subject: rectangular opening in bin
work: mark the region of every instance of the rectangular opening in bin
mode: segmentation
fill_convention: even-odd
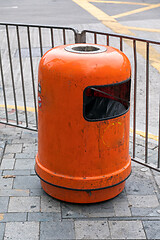
[[[83,114],[85,119],[89,121],[97,121],[114,118],[120,116],[124,114],[129,110],[130,104],[130,89],[131,81],[130,79],[123,82],[110,85],[98,86],[91,86],[87,87],[84,91],[83,100]]]

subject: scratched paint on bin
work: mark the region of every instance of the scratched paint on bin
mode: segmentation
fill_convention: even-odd
[[[124,141],[124,133],[125,135],[124,130],[125,132],[124,122],[114,121],[116,122],[109,123],[108,125],[104,131],[103,135],[102,136],[102,140],[104,145],[108,148],[114,148],[118,146],[123,145]],[[110,135],[111,133],[112,131],[112,136]],[[114,134],[114,138],[113,136]]]

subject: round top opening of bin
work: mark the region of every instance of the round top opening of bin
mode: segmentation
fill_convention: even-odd
[[[107,48],[103,46],[96,45],[86,44],[73,44],[75,45],[70,45],[66,47],[65,46],[65,50],[70,52],[84,54],[99,53],[107,51]]]

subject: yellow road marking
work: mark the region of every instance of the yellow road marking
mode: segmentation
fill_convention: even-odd
[[[116,1],[112,1],[98,0],[89,0],[89,2],[93,2],[104,3],[119,4],[135,5],[139,5],[146,6],[152,5],[153,4],[143,3],[129,2]]]
[[[148,134],[148,138],[158,141],[158,136],[152,134]],[[136,133],[136,134],[145,138],[146,135],[145,132],[137,130]],[[130,132],[133,133],[133,129],[131,128],[130,127]]]
[[[158,136],[152,134],[148,134],[148,136],[150,139],[154,139],[154,140],[158,141]],[[136,134],[141,136],[144,137],[145,137],[145,132],[141,131],[136,131]],[[27,107],[27,111],[30,112],[35,112],[35,109],[31,107]],[[13,105],[7,105],[7,108],[14,109],[15,109],[15,106]],[[22,106],[17,106],[18,111],[19,110],[23,110],[24,112],[24,107]],[[5,105],[0,105],[0,108],[5,108]],[[133,129],[131,128],[130,127],[130,132],[133,133]],[[117,123],[121,125],[121,122],[119,122]],[[21,190],[16,190],[19,191]],[[113,124],[114,126],[114,123]]]
[[[27,111],[30,112],[35,112],[35,108],[31,107],[27,107]],[[17,109],[20,110],[25,111],[25,108],[22,106],[17,106]],[[7,105],[7,108],[14,109],[15,109],[15,106],[13,105]],[[1,108],[5,108],[5,105],[0,105]]]
[[[29,194],[29,190],[17,189],[15,189],[15,191],[20,192],[24,192]]]
[[[113,16],[110,16],[98,8],[96,7],[86,0],[72,0],[76,3],[91,14],[92,15],[103,23],[106,27],[110,28],[113,32],[120,34],[124,34],[126,35],[133,36],[136,34],[134,34],[125,26],[124,26],[121,24],[116,20],[115,20]],[[150,47],[150,62],[151,66],[152,66],[160,72],[160,55],[158,51],[151,46]],[[146,53],[146,44],[142,42],[137,41],[136,47],[137,53],[141,54],[145,59]],[[128,40],[124,40],[128,45],[132,47],[132,41]],[[160,4],[155,4],[154,7],[158,5],[160,6]]]
[[[88,12],[99,20],[102,21],[108,21],[108,20],[116,22],[116,20],[110,16],[108,15],[104,12],[90,3],[86,0],[74,0],[72,1],[76,3],[84,9],[88,11]]]
[[[0,214],[0,221],[4,219],[4,214]]]
[[[137,9],[123,13],[112,16],[114,18],[119,18],[130,15],[142,12],[147,11],[151,9],[157,8],[160,7],[160,4],[155,4],[142,8]]]
[[[154,29],[146,28],[134,27],[130,26],[126,26],[126,28],[134,30],[141,31],[154,32],[160,33],[160,29]]]

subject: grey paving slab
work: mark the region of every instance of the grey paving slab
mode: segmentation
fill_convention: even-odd
[[[37,222],[9,222],[11,223],[6,223],[5,234],[4,240],[37,240],[39,239],[39,223]]]
[[[142,137],[137,135],[136,138],[136,145],[138,146],[139,145],[143,147],[145,147],[145,138]],[[148,144],[148,148],[149,148],[153,150],[157,147],[157,141],[153,141],[153,143],[150,138],[149,140]],[[133,142],[133,138],[130,138],[130,142],[134,143]]]
[[[34,145],[32,142],[28,142],[27,144],[26,140],[23,145],[23,149],[27,149],[30,148],[28,149],[38,150],[38,144],[34,139]],[[38,136],[37,135],[37,137],[38,137]]]
[[[2,156],[4,153],[5,141],[0,141],[0,158],[1,160]]]
[[[110,233],[107,221],[103,221],[99,220],[100,221],[75,221],[75,231],[76,239],[107,239],[111,239]]]
[[[131,142],[129,142],[129,154],[132,155],[133,149],[133,143]]]
[[[26,159],[16,159],[15,164],[15,165],[14,169],[16,170],[21,169],[34,169],[35,161],[34,159],[30,158]]]
[[[3,132],[3,130],[1,130],[2,133],[0,137],[0,140],[7,140],[8,143],[12,141],[8,141],[11,139],[12,140],[13,138],[17,139],[15,138],[19,139],[21,137],[21,133],[18,133],[14,131],[8,130],[10,131]],[[10,153],[8,152],[7,152],[5,153]]]
[[[10,159],[14,158],[15,154],[13,153],[8,153],[3,155],[3,159]]]
[[[0,148],[2,148],[3,149],[5,145],[5,141],[0,141]]]
[[[15,143],[19,144],[20,143],[25,143],[23,142],[31,144],[32,142],[33,144],[37,141],[33,138],[29,138],[27,139],[26,137],[24,141],[24,138],[19,138],[21,139],[13,139],[12,142],[13,144],[17,144]]]
[[[36,149],[37,151],[38,147],[38,145],[35,141],[34,144],[32,142],[28,142],[24,141],[23,148],[23,150],[26,149],[30,148],[28,149],[32,150],[30,149],[35,150]],[[32,139],[33,139],[33,138],[32,137]]]
[[[8,210],[8,212],[39,212],[40,210],[40,198],[38,197],[10,197],[9,205]]]
[[[4,178],[4,176],[0,176],[0,189],[11,189],[13,184],[13,178]]]
[[[5,223],[0,223],[0,240],[3,240],[4,238],[4,233],[5,227]]]
[[[160,221],[143,221],[143,225],[146,233],[147,239],[160,239],[160,229],[159,231],[160,227]]]
[[[40,228],[40,240],[55,240],[63,239],[67,240],[67,239],[71,240],[75,239],[75,233],[74,226],[74,222],[70,221],[64,221],[60,222],[42,222]]]
[[[38,150],[37,143],[32,144],[26,143],[23,144],[23,148],[22,152],[25,153],[31,152],[36,153]]]
[[[18,134],[16,133],[22,134],[22,132],[23,130],[19,128],[16,128],[11,126],[7,126],[3,125],[2,129],[1,127],[1,132],[5,134],[9,133],[10,135],[8,136],[11,136],[7,138],[9,139],[13,139],[12,135],[13,137],[15,133]]]
[[[29,196],[29,189],[26,190],[22,189],[5,189],[7,190],[3,189],[1,190],[0,188],[0,196]]]
[[[0,156],[2,156],[2,151],[3,153],[4,144],[3,147],[1,142],[0,149]]]
[[[113,205],[114,206],[115,216],[131,216],[131,212],[129,206],[128,208],[129,204],[128,201],[120,201],[116,200]]]
[[[127,198],[128,196],[129,203],[132,207],[147,208],[147,207],[151,208],[152,206],[152,208],[160,206],[159,205],[159,203],[156,195],[147,195],[149,196],[145,195],[143,196],[135,195],[128,195]]]
[[[28,138],[36,139],[38,137],[38,133],[30,131],[23,131],[22,134],[21,138],[23,139],[27,139],[25,138],[30,139]]]
[[[26,189],[41,188],[40,181],[40,179],[36,176],[17,176],[14,180],[13,188]]]
[[[29,158],[35,158],[36,154],[37,153],[30,152],[32,153],[29,152],[27,153],[17,153],[15,154],[15,158],[19,159],[20,158],[26,158],[24,159]]]
[[[160,175],[156,175],[158,176],[155,176],[155,180],[158,187],[159,189],[160,187]]]
[[[8,143],[5,149],[5,153],[21,153],[22,149],[22,144],[11,144],[10,146]]]
[[[131,212],[129,206],[129,204],[125,189],[124,189],[121,194],[119,194],[116,198],[112,199],[112,201],[115,213],[115,216],[131,216]]]
[[[0,197],[0,211],[1,213],[6,212],[7,212],[8,208],[9,197]]]
[[[3,153],[3,149],[1,147],[0,149],[0,160],[2,157]]]
[[[109,221],[109,226],[111,233],[111,238],[114,239],[146,239],[146,238],[142,223],[141,221]]]
[[[84,218],[101,217],[111,217],[115,216],[115,214],[113,204],[111,199],[110,201],[106,201],[101,203],[93,204],[85,204],[78,206],[80,205],[76,204],[62,203],[62,218]]]
[[[3,175],[7,175],[22,176],[29,176],[30,174],[30,170],[25,170],[21,169],[23,170],[5,170],[3,171]]]
[[[144,207],[139,208],[131,207],[131,210],[132,216],[141,216],[139,217],[146,216],[153,216],[160,217],[160,206],[159,206],[155,208],[152,207],[148,208],[142,208]]]
[[[30,171],[30,175],[36,175],[35,169],[31,169]],[[34,163],[35,165],[35,162]]]
[[[153,176],[160,176],[160,172],[152,170],[151,171]]]
[[[146,170],[148,171],[144,171],[140,170],[143,169],[143,166],[141,166],[141,167],[137,169],[137,167],[132,167],[132,172],[131,176],[127,179],[125,186],[125,191],[126,189],[127,194],[144,195],[153,195],[154,193],[154,187],[152,183],[152,177],[149,169]]]
[[[12,159],[4,159],[4,157],[1,163],[0,168],[0,169],[4,169],[2,170],[9,169],[13,169],[14,167],[15,159],[14,158]]]
[[[0,222],[23,222],[27,221],[27,213],[2,213],[4,214],[0,214]]]
[[[138,142],[137,140],[136,142],[136,157],[140,158],[144,160],[145,158],[145,139],[143,136],[143,141],[142,139],[144,146],[139,145]],[[150,157],[154,152],[154,147],[153,149],[149,147],[148,148],[148,157]],[[149,146],[151,144],[152,145],[150,141],[152,141],[152,139],[148,139],[149,142],[148,143]],[[157,143],[156,140],[155,142]]]
[[[156,150],[152,151],[152,154],[149,156],[148,161],[150,164],[155,164],[153,165],[157,166],[158,158],[158,149],[154,149]]]
[[[56,213],[61,212],[60,203],[61,202],[47,195],[43,195],[45,196],[41,196],[41,212],[54,212]]]
[[[60,213],[54,212],[31,212],[33,213],[28,213],[28,221],[43,222],[53,221],[57,222],[55,221],[60,221],[61,219],[61,213],[59,212]]]
[[[41,187],[39,188],[30,189],[30,196],[42,196],[47,194],[45,192]]]

